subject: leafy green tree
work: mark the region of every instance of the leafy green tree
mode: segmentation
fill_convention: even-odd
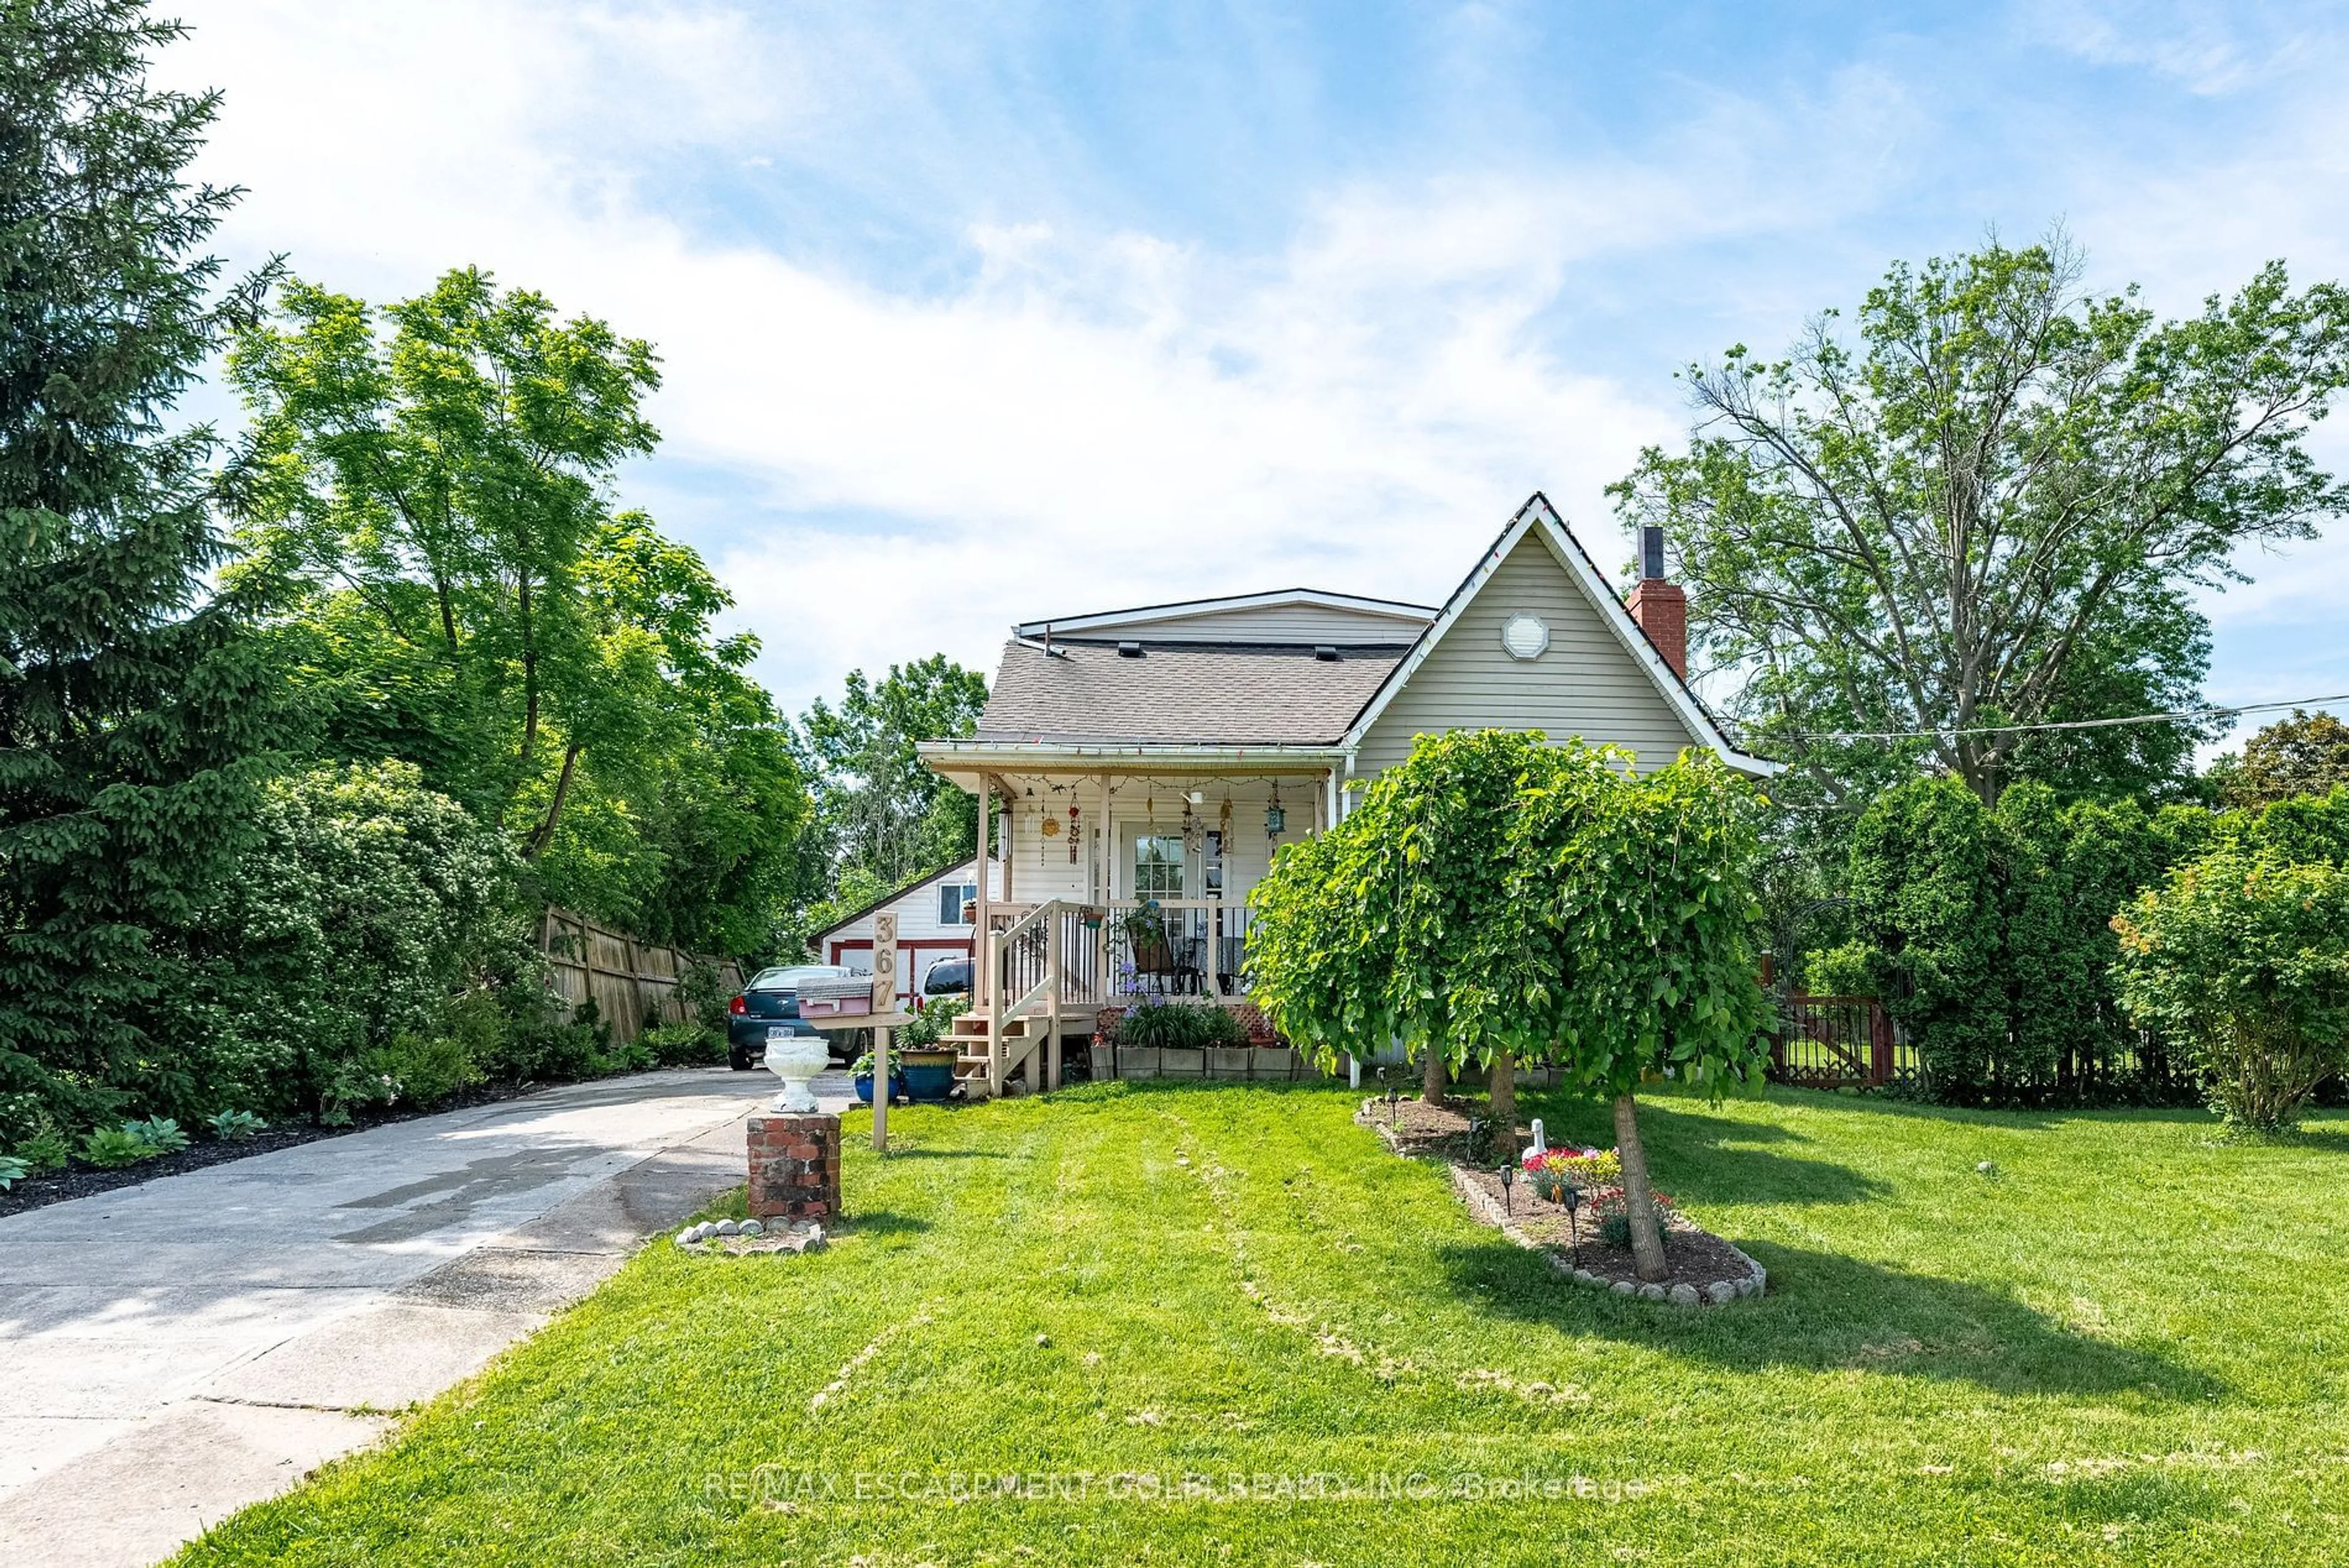
[[[364,302],[295,281],[282,292],[279,318],[241,334],[228,368],[249,414],[250,436],[234,477],[244,522],[238,580],[287,605],[336,753],[414,756],[435,786],[502,825],[522,791],[561,768],[564,744],[549,731],[611,724],[608,650],[598,646],[579,572],[610,515],[609,484],[620,461],[652,450],[657,438],[639,404],[659,382],[651,348],[588,317],[560,323],[543,296],[496,289],[487,274],[468,268],[448,274],[429,294],[388,307],[387,337]],[[547,816],[519,828],[533,856],[543,850],[559,823]],[[548,789],[548,809],[558,815],[564,795]]]
[[[1426,1102],[1443,1104],[1450,1072],[1505,1053],[1522,1038],[1508,1007],[1517,956],[1508,897],[1506,841],[1523,774],[1540,763],[1540,735],[1483,730],[1420,737],[1407,760],[1380,775],[1345,818],[1318,836],[1284,846],[1250,896],[1249,963],[1254,996],[1283,1035],[1322,1054],[1367,1056],[1396,1042],[1423,1060]],[[1506,1144],[1515,1117],[1495,1134]]]
[[[1641,1083],[1669,1077],[1713,1094],[1757,1069],[1764,999],[1758,982],[1760,910],[1752,890],[1760,849],[1752,793],[1712,762],[1691,755],[1646,778],[1632,774],[1624,753],[1546,744],[1539,734],[1488,731],[1420,737],[1409,759],[1374,782],[1355,811],[1320,836],[1283,848],[1251,898],[1251,992],[1283,1034],[1323,1055],[1358,1054],[1397,1039],[1426,1054],[1431,1100],[1442,1095],[1441,1068],[1483,1062],[1494,1071],[1493,1118],[1505,1146],[1514,1125],[1511,1071],[1517,1059],[1554,1062],[1575,1087],[1612,1101],[1636,1255],[1644,1279],[1665,1272],[1635,1096]]]
[[[2327,861],[2349,869],[2349,784],[2337,784],[2325,794],[2291,794],[2260,809],[2228,812],[2209,822],[2209,836],[2222,842],[2236,842],[2248,852],[2297,864]]]
[[[2147,890],[2112,919],[2120,943],[2120,993],[2139,1022],[2188,1043],[2196,1054],[2212,1105],[2231,1127],[2262,1135],[2289,1129],[2317,1085],[2349,1064],[2349,873],[2328,861],[2295,865],[2224,846],[2174,871],[2164,887]]]
[[[920,742],[973,734],[988,697],[984,677],[937,654],[890,670],[876,682],[854,670],[837,708],[817,699],[798,725],[816,785],[816,838],[825,889],[852,871],[887,889],[976,855],[976,808],[958,789],[924,765],[915,747]]]
[[[2097,299],[2080,288],[2081,258],[2060,239],[2016,250],[1993,242],[1972,254],[1894,267],[1861,306],[1856,348],[1826,312],[1783,360],[1763,361],[1741,346],[1685,373],[1700,421],[1683,454],[1651,449],[1613,493],[1627,521],[1666,525],[1689,589],[1692,646],[1702,660],[1743,677],[1734,706],[1755,743],[1794,761],[1822,799],[1856,805],[1921,763],[1951,773],[1987,805],[2015,777],[2039,775],[2071,794],[2136,794],[2184,775],[2199,730],[2184,722],[2036,735],[1997,728],[2190,707],[2207,663],[2208,634],[2189,591],[2237,576],[2229,563],[2241,545],[2306,537],[2349,496],[2305,452],[2305,435],[2349,378],[2349,294],[2328,283],[2294,295],[2279,263],[2190,318],[2160,322],[2130,292]],[[1928,739],[1837,742],[1826,735],[1920,731]]]
[[[2349,782],[2349,726],[2327,711],[2309,712],[2295,709],[2289,719],[2265,726],[2250,738],[2240,759],[2222,757],[2217,768],[2221,796],[2229,805],[2256,807],[2300,795],[2322,795]]]
[[[612,501],[616,466],[655,444],[640,400],[658,384],[653,349],[587,317],[560,321],[548,300],[469,269],[448,273],[429,293],[375,313],[362,301],[299,282],[285,288],[278,319],[241,334],[229,367],[251,417],[250,439],[233,474],[247,556],[231,579],[276,607],[273,628],[311,702],[323,755],[414,760],[428,784],[509,833],[546,895],[657,939],[743,953],[764,945],[790,879],[793,843],[808,812],[803,786],[779,716],[746,671],[757,640],[711,629],[732,601],[698,556]]]
[[[1506,1006],[1524,1048],[1562,1066],[1568,1085],[1611,1101],[1634,1255],[1642,1279],[1661,1280],[1667,1267],[1637,1115],[1637,1090],[1653,1079],[1670,1079],[1715,1096],[1758,1075],[1765,1056],[1765,998],[1759,981],[1763,912],[1754,892],[1761,854],[1757,801],[1751,788],[1708,754],[1687,751],[1673,764],[1648,775],[1632,774],[1622,753],[1576,747],[1547,750],[1527,780],[1506,855],[1510,919],[1532,929],[1511,934],[1521,977]]]
[[[224,287],[222,262],[202,249],[237,192],[182,181],[219,105],[218,95],[155,91],[146,82],[149,57],[181,33],[130,0],[48,0],[0,5],[0,1137],[21,1137],[37,1116],[87,1123],[152,1086],[161,1061],[146,1031],[186,982],[183,935],[245,841],[261,756],[273,742],[273,679],[233,600],[207,592],[207,576],[223,557],[208,510],[210,430],[171,427],[173,402],[269,281],[266,271]]]

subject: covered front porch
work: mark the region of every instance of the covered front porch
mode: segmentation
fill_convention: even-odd
[[[1247,897],[1279,846],[1319,831],[1338,812],[1346,758],[1337,751],[1299,748],[1057,747],[947,741],[924,745],[925,761],[973,796],[979,842],[994,846],[1000,890],[981,880],[975,921],[972,1012],[957,1025],[962,1075],[971,1093],[1000,1094],[1015,1075],[1038,1088],[1059,1085],[1064,1036],[1091,1037],[1099,1011],[1144,999],[1237,1008],[1247,1004]]]

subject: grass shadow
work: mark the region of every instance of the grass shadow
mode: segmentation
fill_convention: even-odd
[[[2132,1106],[2056,1106],[2034,1107],[1974,1106],[1948,1104],[1886,1093],[1843,1093],[1773,1085],[1766,1094],[1773,1102],[1812,1106],[1879,1116],[2021,1130],[2044,1130],[2080,1121],[2218,1127],[2220,1122],[2205,1107],[2190,1105]],[[1651,1101],[1641,1098],[1642,1115]]]
[[[930,1221],[913,1216],[888,1210],[851,1210],[843,1211],[838,1218],[838,1227],[843,1230],[875,1235],[905,1235],[926,1232],[933,1228]]]
[[[1720,1206],[1800,1203],[1855,1203],[1886,1196],[1889,1184],[1836,1161],[1753,1145],[1808,1146],[1815,1141],[1786,1127],[1714,1115],[1696,1101],[1642,1100],[1639,1121],[1652,1168],[1671,1173],[1666,1187],[1679,1200]],[[1595,1103],[1542,1095],[1525,1114],[1540,1114],[1550,1141],[1611,1147],[1615,1141],[1610,1111]]]
[[[1957,1281],[1900,1271],[1840,1255],[1764,1243],[1741,1243],[1770,1273],[1769,1294],[1760,1300],[1692,1309],[1616,1298],[1566,1282],[1539,1253],[1499,1240],[1441,1248],[1438,1260],[1452,1288],[1495,1315],[1576,1335],[1593,1334],[1740,1371],[1783,1367],[1821,1373],[1857,1370],[1889,1376],[1961,1381],[2003,1395],[2115,1395],[2129,1392],[2171,1401],[2208,1403],[2229,1392],[2223,1381],[2154,1353],[2078,1334],[2008,1295]]]

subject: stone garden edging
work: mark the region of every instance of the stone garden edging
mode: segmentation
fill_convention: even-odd
[[[1468,1170],[1448,1157],[1444,1160],[1454,1189],[1476,1221],[1497,1229],[1513,1243],[1541,1254],[1557,1272],[1578,1284],[1620,1296],[1682,1306],[1724,1305],[1737,1300],[1765,1293],[1768,1275],[1763,1264],[1722,1237],[1712,1237],[1743,1264],[1745,1272],[1740,1278],[1714,1281],[1701,1288],[1686,1282],[1671,1285],[1616,1279],[1576,1265],[1548,1242],[1528,1234],[1499,1203],[1470,1179]],[[1391,1152],[1406,1158],[1436,1152],[1423,1145],[1415,1147],[1374,1113],[1381,1102],[1375,1096],[1365,1100],[1353,1119],[1374,1131]]]
[[[1746,1265],[1747,1274],[1735,1281],[1717,1281],[1702,1289],[1684,1282],[1667,1288],[1661,1284],[1614,1280],[1576,1265],[1568,1258],[1559,1256],[1554,1246],[1526,1234],[1488,1195],[1472,1182],[1459,1165],[1447,1165],[1454,1186],[1475,1220],[1497,1229],[1512,1242],[1542,1254],[1557,1272],[1578,1284],[1618,1295],[1684,1306],[1723,1305],[1742,1298],[1764,1294],[1768,1276],[1762,1264],[1724,1239],[1715,1238]]]

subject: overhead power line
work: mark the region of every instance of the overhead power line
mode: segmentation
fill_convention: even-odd
[[[2199,708],[2162,712],[2089,720],[1958,728],[1949,727],[1870,732],[1801,732],[1793,738],[1814,742],[1884,741],[1914,738],[1956,738],[1964,736],[2096,729],[2108,727],[2238,716],[2247,713],[2313,707],[2349,701],[2349,693],[2297,700]]]

